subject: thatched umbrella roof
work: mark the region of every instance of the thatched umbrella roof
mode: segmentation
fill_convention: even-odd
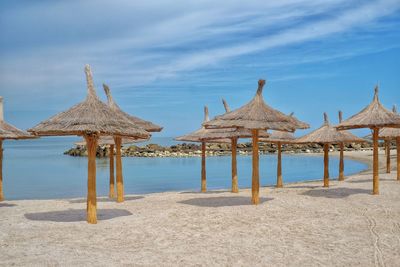
[[[296,139],[293,132],[290,132],[284,131],[275,130],[271,132],[269,137],[267,138],[260,138],[260,142],[275,143],[280,143],[284,144],[284,143],[288,144],[289,143],[293,143]],[[288,116],[293,117],[294,117],[294,113],[293,112]]]
[[[282,143],[292,143],[296,139],[293,133],[291,132],[280,131],[274,130],[276,131],[272,131],[269,138],[262,138],[261,137],[260,142],[277,143],[279,142]]]
[[[30,132],[36,135],[47,136],[76,135],[90,134],[93,133],[101,135],[112,136],[112,135],[119,136],[143,138],[147,138],[150,136],[148,132],[134,124],[124,116],[115,112],[106,104],[101,101],[96,94],[93,82],[92,74],[89,65],[85,65],[85,70],[88,87],[88,91],[87,98],[82,102],[65,111],[58,114],[28,130]]]
[[[150,132],[159,132],[164,128],[160,126],[153,123],[131,115],[123,111],[115,102],[112,97],[109,87],[105,84],[103,84],[103,87],[108,99],[108,105],[116,112],[126,117],[133,123],[141,127],[147,131]]]
[[[266,104],[262,96],[262,91],[266,80],[259,80],[257,92],[253,99],[248,103],[240,108],[216,117],[211,121],[204,123],[206,128],[234,128],[232,127],[240,128],[265,130],[269,129],[287,131],[293,131],[296,129],[304,129],[309,128],[309,125],[289,116],[286,115],[279,111],[274,109]]]
[[[382,128],[379,133],[379,137],[383,139],[390,139],[398,137],[400,137],[400,128]],[[392,112],[397,115],[398,115],[396,107],[397,106],[393,106]]]
[[[236,138],[251,138],[252,135],[250,130],[241,128],[234,128],[212,129],[206,129],[203,125],[202,128],[194,132],[187,135],[175,138],[177,141],[181,141],[204,142],[204,141],[211,142],[219,142],[220,139],[224,142],[229,142],[229,139]],[[204,111],[205,113],[205,117],[204,122],[209,121],[208,107],[205,107]],[[229,107],[226,101],[223,99],[222,101],[224,105],[226,112],[230,111]],[[266,138],[270,135],[265,132],[260,132],[259,135]],[[192,141],[197,140],[199,141]]]
[[[315,143],[334,144],[350,142],[365,142],[365,140],[356,136],[351,133],[347,131],[338,131],[334,126],[329,123],[328,117],[326,113],[324,113],[324,124],[319,128],[306,135],[296,139],[295,143]]]
[[[400,116],[392,112],[384,107],[380,102],[378,96],[378,92],[379,88],[376,85],[373,101],[366,107],[358,113],[337,125],[336,128],[340,130],[362,128],[372,128],[376,127],[380,128],[385,127],[395,127],[400,128]]]
[[[228,138],[222,139],[218,138],[222,130],[218,129],[206,129],[203,125],[201,128],[193,132],[186,135],[180,136],[175,138],[176,141],[200,142],[204,142],[219,143],[230,143],[230,141]],[[202,122],[206,122],[209,121],[209,115],[208,108],[206,105],[204,108],[204,121]],[[234,129],[227,129],[233,133]],[[210,140],[210,138],[213,139],[219,139],[217,140]],[[216,138],[211,138],[214,137]]]
[[[3,139],[28,139],[35,138],[37,137],[33,136],[27,132],[19,129],[12,125],[4,121],[3,102],[3,97],[0,96],[0,140]]]

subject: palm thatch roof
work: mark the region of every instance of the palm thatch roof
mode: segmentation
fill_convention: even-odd
[[[233,138],[251,138],[252,135],[250,130],[241,128],[233,128],[211,129],[207,129],[203,126],[202,128],[186,136],[176,138],[176,140],[181,141],[189,141],[181,139],[190,136],[200,140],[200,142],[207,141],[218,142],[219,140],[228,141]],[[226,112],[231,111],[226,101],[223,98],[222,101]],[[205,117],[204,122],[209,121],[208,109],[209,108],[205,107]],[[270,135],[268,133],[263,131],[259,133],[259,136],[266,138]]]
[[[126,117],[133,123],[144,129],[149,132],[159,132],[164,128],[160,126],[153,123],[131,115],[123,111],[115,102],[112,97],[109,87],[105,84],[103,84],[103,87],[108,99],[108,105],[116,112]]]
[[[270,129],[274,130],[291,131],[298,129],[302,129],[309,128],[309,125],[288,116],[279,111],[274,109],[266,104],[262,96],[262,91],[266,80],[259,80],[257,92],[253,99],[248,103],[240,108],[216,117],[212,120],[203,124],[207,128],[240,128],[266,130]]]
[[[0,96],[0,140],[5,139],[25,139],[38,138],[34,136],[33,136],[27,132],[19,129],[12,125],[7,123],[4,121],[3,104],[3,97]]]
[[[377,128],[388,127],[395,127],[400,128],[400,116],[392,112],[384,107],[380,102],[378,96],[378,92],[379,88],[376,85],[373,101],[366,107],[358,113],[346,120],[335,127],[340,130],[362,128],[372,128],[379,127]]]
[[[229,139],[236,138],[251,138],[252,136],[251,130],[242,128],[224,128],[220,129],[206,129],[209,130],[208,140],[222,139],[229,138]],[[223,104],[226,112],[230,112],[230,108],[228,104],[225,99],[222,99]],[[269,134],[265,131],[260,131],[259,133],[259,137],[268,138]]]
[[[111,145],[115,145],[114,138],[110,136],[103,136],[99,138],[98,142],[98,146]],[[135,143],[144,142],[149,140],[149,138],[145,139],[127,138],[122,138],[122,144],[130,144]],[[86,141],[84,140],[80,140],[82,141],[75,142],[75,145],[82,146],[86,146]]]
[[[205,142],[207,141],[211,143],[231,143],[230,139],[211,138],[211,141],[209,138],[212,137],[216,137],[217,134],[218,136],[218,130],[221,130],[219,129],[206,129],[203,125],[201,128],[193,132],[186,135],[180,136],[175,138],[176,141],[200,142]],[[202,122],[205,122],[209,121],[209,115],[208,108],[206,105],[204,108],[204,121]],[[219,139],[217,140],[212,140],[213,139]]]
[[[148,138],[150,134],[142,128],[137,126],[131,122],[124,116],[115,112],[106,104],[99,100],[96,94],[93,82],[92,74],[89,65],[85,65],[85,71],[88,91],[87,98],[82,102],[65,111],[58,114],[28,130],[30,132],[36,135],[47,136],[72,135],[97,134],[102,135],[115,135],[123,137]]]
[[[338,131],[334,126],[329,123],[328,117],[326,113],[324,113],[324,123],[321,127],[302,137],[296,139],[295,143],[323,143],[336,144],[340,143],[361,142],[365,142],[365,140],[354,135],[347,131]]]
[[[296,139],[293,132],[282,131],[274,130],[274,132],[273,130],[268,138],[260,138],[260,142],[275,143],[293,143]],[[294,113],[293,112],[288,116],[293,117],[294,117]]]
[[[400,128],[381,128],[379,134],[379,138],[386,139],[390,139],[398,137],[400,137]],[[397,115],[398,115],[397,111],[396,106],[393,106],[392,112]]]

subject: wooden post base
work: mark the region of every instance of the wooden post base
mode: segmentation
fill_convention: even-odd
[[[340,148],[340,154],[339,171],[339,175],[338,180],[340,181],[344,181],[344,144],[342,143],[339,144]]]
[[[115,198],[115,186],[114,167],[114,145],[110,145],[109,150],[109,166],[110,170],[109,176],[110,174],[109,189],[109,198]]]
[[[329,144],[324,144],[324,148],[323,146],[324,152],[324,187],[329,187]]]
[[[119,203],[124,202],[124,189],[122,171],[122,165],[121,146],[122,139],[118,136],[114,136],[114,141],[116,148],[116,172],[117,192],[117,202]]]
[[[258,136],[258,130],[252,130],[252,201],[251,199],[252,204],[256,205],[260,203],[259,196],[259,157]]]
[[[201,169],[201,192],[206,192],[207,188],[206,190],[206,143],[204,142],[202,142],[202,152]]]
[[[97,207],[96,184],[96,155],[98,136],[93,134],[94,135],[85,135],[86,144],[88,153],[88,181],[87,186],[88,184],[87,205],[87,222],[91,224],[97,224]]]
[[[378,150],[378,142],[379,128],[373,128],[373,195],[379,195],[379,164],[378,159],[379,161]]]
[[[281,142],[278,142],[277,145],[277,154],[278,152],[277,159],[277,180],[276,187],[278,188],[282,188],[283,186],[282,175],[281,158],[281,150],[282,146]]]
[[[385,140],[386,154],[386,173],[390,173],[391,171],[391,166],[390,153],[391,155],[390,150],[390,145],[391,141],[389,140]]]
[[[237,138],[232,138],[231,143],[231,147],[232,167],[231,165],[232,171],[232,193],[237,193],[239,192],[238,185],[237,166]]]

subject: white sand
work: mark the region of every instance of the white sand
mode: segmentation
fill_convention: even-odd
[[[381,173],[380,196],[371,196],[372,184],[370,173],[351,176],[344,182],[332,181],[330,189],[323,189],[320,182],[291,184],[282,189],[261,188],[262,204],[256,206],[250,205],[250,190],[242,190],[239,194],[217,191],[206,193],[171,192],[138,196],[128,196],[125,203],[119,204],[104,198],[98,203],[100,221],[96,226],[85,223],[85,200],[67,200],[5,201],[0,204],[0,266],[18,265],[73,266],[81,265],[94,266],[129,265],[136,266],[194,266],[338,266],[400,266],[400,182],[395,181],[395,172],[389,175]],[[371,156],[371,152],[355,152],[351,156],[367,158]]]

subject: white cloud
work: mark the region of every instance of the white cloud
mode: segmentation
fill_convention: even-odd
[[[95,77],[99,82],[106,81],[114,87],[123,87],[147,84],[160,79],[177,79],[180,73],[219,66],[228,60],[255,53],[301,43],[318,40],[360,28],[374,27],[376,21],[398,10],[400,3],[394,0],[367,2],[336,0],[319,2],[306,0],[300,1],[288,0],[284,1],[250,1],[245,4],[241,1],[229,1],[223,4],[217,1],[186,2],[150,1],[143,2],[121,1],[112,5],[107,2],[57,2],[44,5],[29,6],[7,12],[2,19],[10,24],[18,22],[23,15],[25,27],[21,27],[22,32],[30,25],[44,25],[50,36],[62,36],[64,30],[69,38],[64,42],[43,39],[43,43],[38,44],[35,38],[32,46],[1,52],[0,73],[1,90],[24,90],[47,91],[64,86],[74,87],[84,80],[82,69],[84,63],[91,63],[94,69]],[[348,52],[336,53],[336,58],[349,57],[356,53]],[[39,34],[43,29],[31,27],[32,32]],[[374,52],[367,48],[366,52]],[[76,12],[70,12],[72,7]],[[307,61],[319,60],[314,58]]]

